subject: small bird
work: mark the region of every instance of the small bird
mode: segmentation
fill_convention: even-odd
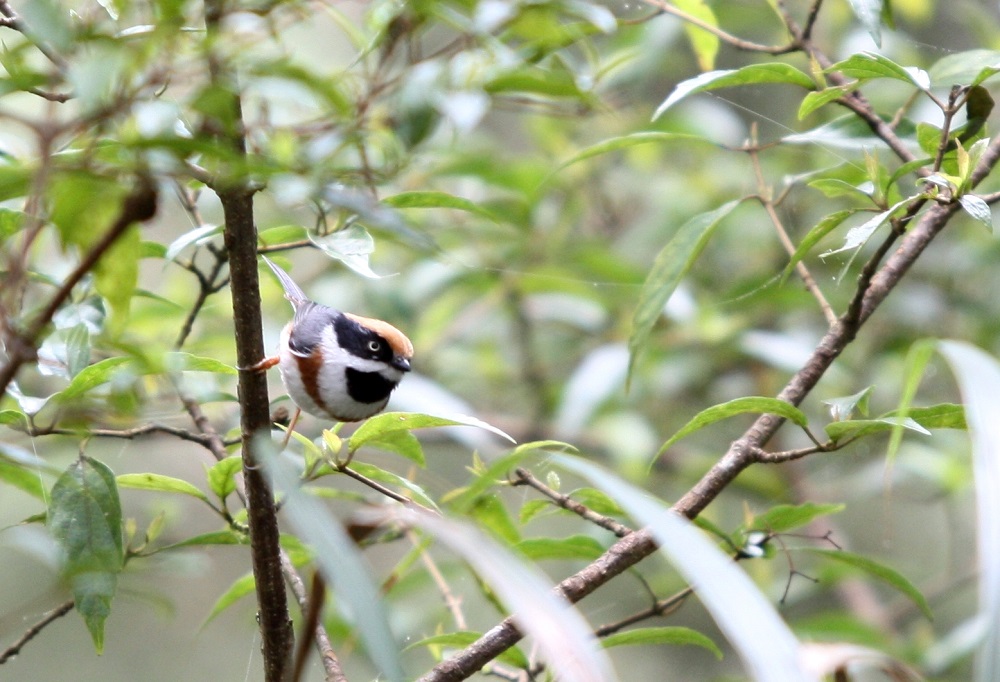
[[[386,322],[342,312],[310,300],[285,271],[267,258],[263,258],[282,284],[286,298],[292,303],[294,318],[281,332],[277,356],[266,358],[253,368],[263,370],[278,365],[281,377],[288,394],[299,409],[314,416],[342,421],[359,421],[384,410],[392,392],[410,369],[413,347],[409,339],[400,331]]]

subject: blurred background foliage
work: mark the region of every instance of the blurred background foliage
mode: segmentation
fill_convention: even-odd
[[[238,434],[234,376],[219,367],[171,374],[169,351],[234,364],[232,316],[221,259],[221,208],[204,183],[235,157],[212,139],[208,121],[236,122],[204,66],[208,49],[239,72],[248,149],[246,176],[260,184],[255,213],[263,247],[319,302],[391,321],[410,335],[416,349],[414,369],[393,398],[396,410],[471,413],[519,440],[563,440],[669,502],[683,494],[746,427],[747,417],[721,422],[675,444],[646,471],[663,442],[703,408],[742,396],[773,396],[804,361],[828,326],[815,300],[795,276],[779,281],[789,257],[760,201],[745,201],[725,219],[670,300],[626,384],[633,313],[655,255],[685,221],[736,198],[780,195],[779,218],[796,244],[828,214],[865,205],[859,193],[820,190],[816,178],[860,186],[874,164],[890,175],[901,164],[869,134],[821,128],[845,113],[832,104],[798,119],[801,87],[759,84],[689,96],[651,123],[652,114],[677,85],[705,71],[780,59],[811,75],[805,56],[767,57],[706,39],[709,34],[657,10],[658,2],[478,1],[360,2],[233,2],[219,37],[205,37],[201,3],[184,0],[35,1],[10,4],[28,29],[2,31],[0,224],[9,270],[23,256],[29,285],[0,295],[8,328],[30,320],[110,220],[135,173],[152,173],[162,190],[156,221],[130,231],[75,290],[44,338],[37,365],[23,368],[5,400],[6,414],[28,413],[38,429],[124,429],[151,421],[191,429],[173,382],[199,402],[220,433]],[[931,437],[908,433],[892,467],[886,467],[884,435],[781,467],[753,466],[704,515],[728,531],[776,504],[843,503],[846,509],[810,532],[896,568],[925,593],[935,613],[932,623],[896,590],[795,550],[743,565],[780,607],[794,631],[811,638],[875,644],[940,680],[969,679],[971,640],[963,636],[973,605],[971,470],[965,433],[936,430]],[[130,562],[122,578],[102,659],[72,616],[50,627],[3,671],[18,680],[54,679],[70,662],[82,679],[241,679],[260,675],[251,597],[201,627],[213,604],[249,566],[245,546],[175,550]],[[870,413],[885,414],[900,401],[905,353],[921,337],[959,338],[1000,353],[996,238],[970,217],[959,217],[916,266],[802,406],[815,425],[831,421],[828,400],[872,387]],[[882,27],[880,48],[844,0],[824,2],[812,38],[833,61],[873,49],[906,66],[960,70],[971,50],[1000,50],[1000,15],[994,2],[920,0],[891,3],[892,25]],[[52,544],[39,524],[8,527],[45,510],[21,470],[3,478],[1,634],[6,643],[65,596]],[[120,474],[154,471],[203,486],[208,451],[167,435],[131,440],[24,434],[21,420],[8,415],[3,448],[64,469],[82,448]],[[469,482],[474,452],[490,457],[506,446],[491,436],[467,430],[422,434],[427,468],[374,449],[358,458],[412,479],[437,500]],[[479,525],[504,542],[585,534],[606,549],[612,539],[568,517],[548,512],[521,525],[519,515],[537,495],[500,486],[470,513]],[[739,660],[684,646],[615,650],[620,679],[740,679]],[[219,528],[219,518],[185,497],[123,489],[123,512],[142,533],[155,522],[160,546]],[[387,597],[396,633],[413,640],[454,628],[427,573],[417,565],[399,575]],[[594,624],[615,621],[684,585],[654,557],[581,606]],[[744,39],[773,46],[788,41],[777,8],[762,0],[677,3]],[[845,253],[822,259],[816,254],[838,247],[854,219],[831,233],[804,260],[834,310],[845,309],[859,268]],[[488,594],[452,555],[441,553],[442,568],[468,614],[468,630],[486,630],[498,619]],[[898,81],[880,81],[864,92],[885,116],[940,125],[941,114]],[[263,276],[264,336],[272,347],[290,312],[273,279]],[[87,390],[48,400],[93,363],[123,356],[130,364]],[[346,622],[330,615],[338,650],[357,678],[373,674]],[[933,365],[918,394],[918,405],[958,401],[952,379]],[[343,515],[372,492],[337,476],[323,480]],[[407,549],[391,545],[367,550],[381,580]],[[723,639],[696,605],[668,619]],[[601,153],[591,145],[639,133],[674,133]],[[541,565],[557,580],[588,562],[583,553]],[[776,450],[809,445],[805,435],[786,428],[771,445]],[[433,662],[425,649],[405,659],[418,672]],[[307,418],[299,429],[312,439],[328,426]],[[828,546],[821,540],[790,536],[786,546]],[[801,23],[811,4],[783,3]],[[541,458],[530,465],[543,480],[549,470]],[[288,404],[274,376],[275,407]],[[55,479],[38,466],[43,488]]]

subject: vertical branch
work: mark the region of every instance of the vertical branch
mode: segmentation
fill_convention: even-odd
[[[247,499],[252,559],[257,595],[266,682],[281,682],[290,661],[293,636],[281,566],[281,554],[275,504],[258,457],[256,435],[268,432],[270,421],[266,376],[261,372],[244,369],[239,374],[238,389],[241,411],[243,466]],[[256,255],[257,236],[253,213],[253,195],[240,168],[217,181],[215,189],[222,204],[225,224],[224,236],[230,267],[230,285],[234,317],[237,367],[253,367],[264,355],[260,294]],[[229,145],[239,161],[247,155],[240,94],[231,68],[223,62],[215,48],[220,35],[220,24],[226,9],[224,0],[205,0],[208,49],[208,64],[213,85],[228,93],[229,102],[226,120],[211,122],[220,143]]]

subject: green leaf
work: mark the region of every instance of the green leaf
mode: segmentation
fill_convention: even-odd
[[[130,358],[118,356],[105,359],[87,367],[74,377],[68,386],[55,396],[60,401],[66,401],[76,398],[97,387],[111,380],[116,373],[125,365],[131,362]]]
[[[208,502],[207,496],[198,488],[185,480],[163,475],[151,473],[139,473],[135,474],[122,474],[117,477],[118,487],[184,494]]]
[[[25,223],[25,215],[23,212],[8,208],[0,207],[0,243],[6,242],[11,237],[19,232],[23,227]],[[2,169],[0,169],[0,176],[2,176]]]
[[[624,512],[617,502],[601,490],[594,488],[581,488],[574,491],[569,495],[572,499],[584,505],[593,511],[604,515],[615,516],[619,516],[624,515]]]
[[[967,429],[964,406],[958,404],[944,403],[932,406],[920,408],[909,408],[904,415],[927,429],[943,428],[962,429]],[[895,417],[899,416],[896,411],[885,416]]]
[[[370,279],[382,278],[370,268],[370,257],[375,248],[374,240],[371,235],[362,225],[355,223],[345,228],[324,236],[309,235],[310,241],[329,256],[341,262],[355,272]]]
[[[830,407],[831,416],[834,421],[843,421],[850,420],[856,410],[863,416],[867,416],[869,411],[869,401],[875,386],[870,386],[850,396],[827,399],[822,402]]]
[[[889,78],[902,81],[914,85],[923,90],[930,89],[930,79],[926,72],[915,67],[903,67],[883,55],[865,52],[861,52],[852,55],[847,59],[831,66],[824,71],[828,72],[838,72],[846,76],[863,81],[880,78]]]
[[[907,353],[904,364],[903,376],[905,380],[897,408],[891,415],[900,418],[908,418],[920,382],[935,350],[935,342],[927,340],[914,343]],[[904,428],[900,425],[895,425],[887,446],[886,455],[887,463],[890,467],[899,449],[904,433]],[[934,428],[925,424],[925,428]]]
[[[825,217],[815,226],[809,232],[799,245],[782,273],[782,282],[786,281],[788,277],[794,270],[797,264],[828,234],[841,224],[845,220],[857,211],[848,209],[835,212]]]
[[[967,214],[984,225],[988,229],[992,231],[993,227],[991,207],[981,198],[971,194],[966,194],[959,197],[959,202]]]
[[[884,0],[848,0],[853,12],[861,24],[869,33],[877,47],[881,47],[881,32],[883,5]]]
[[[209,487],[218,498],[223,501],[234,491],[236,486],[235,475],[242,470],[242,455],[237,454],[225,458],[217,462],[207,469],[207,480]]]
[[[809,502],[797,505],[778,505],[755,517],[751,528],[778,533],[785,533],[808,524],[817,518],[843,511],[847,506],[843,504],[817,504]]]
[[[261,243],[267,246],[272,246],[285,243],[303,240],[308,237],[308,231],[305,227],[298,225],[290,224],[269,228],[260,232],[258,238]]]
[[[865,245],[879,227],[887,223],[899,209],[916,200],[918,196],[911,196],[901,200],[888,209],[877,214],[863,224],[853,227],[848,231],[843,245],[836,249],[832,249],[820,254],[821,258],[847,251],[859,249]]]
[[[810,114],[829,103],[839,99],[849,92],[856,88],[856,83],[849,83],[844,85],[825,88],[825,89],[808,93],[803,99],[798,110],[798,119],[801,121]]]
[[[644,131],[610,138],[585,148],[564,161],[552,172],[547,180],[560,171],[576,163],[604,154],[625,149],[639,145],[675,141],[688,141],[709,142],[703,137],[691,134],[656,131]]]
[[[34,175],[35,170],[28,166],[12,165],[5,163],[0,166],[0,201],[5,201],[25,195],[29,188],[31,179]]]
[[[946,55],[936,62],[929,70],[932,81],[935,85],[944,87],[974,85],[978,85],[1000,72],[1000,51],[984,49],[976,49]]]
[[[0,425],[8,426],[23,427],[27,427],[27,416],[22,412],[18,410],[0,410]]]
[[[367,441],[366,445],[399,454],[423,467],[427,464],[424,455],[420,442],[410,431],[389,431],[379,437]]]
[[[466,512],[470,516],[475,520],[477,527],[490,533],[500,541],[507,545],[514,545],[521,541],[520,531],[512,520],[506,506],[498,495],[494,494],[480,496]]]
[[[838,441],[848,437],[855,438],[881,432],[893,430],[895,428],[900,427],[926,435],[931,433],[912,418],[886,417],[877,419],[853,420],[834,422],[826,425],[825,430],[831,440]]]
[[[709,638],[696,630],[684,627],[649,627],[629,630],[612,634],[602,639],[602,645],[606,648],[627,645],[652,645],[657,644],[680,645],[697,645],[710,651],[720,660],[723,656],[721,649]]]
[[[248,573],[237,579],[216,601],[208,615],[206,617],[201,627],[205,627],[210,622],[217,616],[242,598],[251,594],[255,591],[255,581],[252,573]]]
[[[29,469],[0,457],[0,480],[42,501],[46,501],[46,490],[39,471]]]
[[[932,619],[932,614],[929,604],[921,592],[907,579],[901,574],[895,570],[869,558],[842,550],[807,547],[802,550],[852,566],[892,587],[906,596],[913,602],[928,619]]]
[[[433,428],[447,426],[473,426],[484,429],[515,442],[511,437],[495,427],[475,418],[462,415],[454,415],[448,418],[416,413],[389,412],[372,417],[363,423],[351,436],[348,443],[348,452],[353,453],[366,443],[377,440],[387,434],[398,431],[408,431],[424,428]]]
[[[124,329],[128,321],[131,301],[137,285],[141,252],[141,240],[139,226],[133,225],[120,236],[102,256],[94,268],[95,280],[95,289],[109,302],[111,311],[106,328],[113,337],[118,336]]]
[[[223,225],[211,224],[206,224],[190,230],[186,232],[177,238],[166,248],[166,252],[164,256],[165,260],[173,260],[186,248],[193,245],[199,245],[211,241],[214,237],[223,233]]]
[[[851,196],[855,198],[860,198],[870,202],[871,196],[870,183],[860,186],[854,185],[838,178],[821,178],[807,183],[808,187],[819,190],[828,198],[834,198],[844,196]]]
[[[546,499],[534,499],[527,501],[522,505],[518,516],[518,520],[521,525],[525,525],[540,514],[546,511],[555,511],[561,509]]]
[[[558,441],[532,441],[519,446],[509,453],[494,460],[483,470],[475,469],[475,478],[470,485],[450,496],[449,502],[454,512],[458,514],[466,513],[481,495],[491,488],[499,484],[506,484],[509,472],[519,464],[527,456],[538,451],[546,451],[557,449],[576,451],[573,447]]]
[[[381,201],[394,208],[449,208],[469,212],[494,221],[499,220],[493,213],[470,200],[442,192],[432,191],[414,191],[401,193],[387,197]]]
[[[664,444],[657,453],[657,457],[679,440],[709,425],[736,415],[748,413],[767,414],[773,414],[789,420],[801,427],[806,427],[808,423],[806,415],[796,407],[785,401],[774,398],[764,397],[743,397],[710,407],[700,412],[669,439]]]
[[[749,65],[735,70],[720,70],[707,72],[678,84],[664,102],[660,104],[654,113],[652,120],[656,120],[670,107],[691,94],[735,86],[769,83],[788,83],[812,90],[815,86],[814,80],[803,72],[785,63],[776,62]]]
[[[82,455],[56,482],[51,491],[48,518],[49,528],[63,555],[62,572],[71,589],[77,610],[82,616],[91,635],[96,651],[103,653],[104,627],[117,586],[117,579],[124,562],[121,507],[113,472],[104,463]]]
[[[407,651],[419,647],[443,647],[460,649],[465,648],[477,641],[483,634],[469,631],[457,631],[459,632],[446,633],[425,638],[408,645],[403,651]],[[527,669],[531,667],[527,658],[519,648],[511,647],[498,656],[499,660],[520,669]]]
[[[489,80],[484,84],[483,88],[486,93],[495,95],[509,93],[531,93],[555,98],[564,97],[578,98],[584,96],[572,74],[564,70],[549,70],[537,67],[523,67],[513,71],[509,71]]]
[[[580,535],[558,538],[531,538],[520,541],[513,547],[532,561],[553,560],[577,560],[592,561],[604,553],[605,547],[592,537]]]
[[[233,366],[213,358],[197,356],[186,352],[176,352],[168,352],[164,358],[164,364],[167,370],[172,372],[191,371],[218,373],[235,376],[239,373]]]
[[[163,546],[144,552],[144,556],[171,550],[181,549],[187,547],[226,545],[248,545],[250,542],[249,535],[228,529],[220,531],[215,531],[194,536],[178,542]]]
[[[707,244],[718,225],[739,205],[740,201],[731,201],[714,210],[696,216],[681,226],[659,253],[642,287],[633,317],[629,346],[630,357],[626,383],[629,383],[639,354],[644,350],[653,327],[662,314],[665,304]]]
[[[684,28],[697,60],[700,71],[709,71],[715,67],[715,62],[720,43],[718,36],[685,20]],[[718,28],[718,21],[710,5],[704,0],[674,0],[673,4],[679,9],[714,27]]]

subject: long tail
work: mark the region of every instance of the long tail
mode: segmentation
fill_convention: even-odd
[[[301,305],[309,300],[308,298],[298,285],[294,282],[288,273],[265,256],[262,256],[263,260],[267,263],[279,280],[283,287],[286,299],[289,300],[296,309]]]

